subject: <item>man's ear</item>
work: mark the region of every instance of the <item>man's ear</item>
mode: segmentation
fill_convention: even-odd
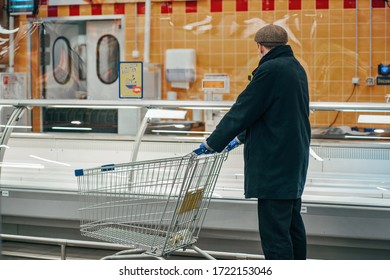
[[[265,52],[265,50],[264,46],[260,45],[262,44],[259,44],[260,52],[263,56]]]

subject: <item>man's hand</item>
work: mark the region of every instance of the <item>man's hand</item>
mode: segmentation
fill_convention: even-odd
[[[197,155],[206,154],[212,154],[216,152],[216,151],[213,150],[204,143],[202,143],[199,147],[199,148],[194,150],[193,152],[197,154]]]
[[[241,143],[236,136],[225,148],[225,150],[227,150],[229,152],[239,146]]]

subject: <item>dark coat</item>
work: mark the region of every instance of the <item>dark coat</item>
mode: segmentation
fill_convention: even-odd
[[[216,151],[221,152],[236,135],[244,144],[244,155],[245,197],[250,198],[273,199],[293,199],[300,198],[303,192],[308,167],[310,140],[311,132],[309,118],[309,103],[308,82],[305,70],[296,59],[290,46],[285,45],[272,48],[260,61],[259,65],[253,72],[253,77],[247,87],[238,97],[235,103],[222,119],[207,140],[207,144]]]

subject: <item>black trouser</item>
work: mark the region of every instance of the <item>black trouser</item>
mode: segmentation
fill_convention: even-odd
[[[305,227],[300,213],[301,209],[301,199],[284,200],[258,199],[258,209],[259,231],[264,255],[266,259],[281,259],[285,260],[292,259],[306,259],[306,236]]]

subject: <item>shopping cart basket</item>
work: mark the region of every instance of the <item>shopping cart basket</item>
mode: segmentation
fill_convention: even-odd
[[[223,161],[227,158],[227,152],[198,156],[193,153],[184,156],[146,161],[139,161],[121,164],[107,165],[96,168],[75,170],[78,184],[81,204],[80,210],[81,218],[80,230],[82,235],[118,244],[133,246],[144,249],[146,254],[158,257],[164,257],[181,248],[185,249],[191,247],[202,254],[201,250],[193,245],[197,241]]]

